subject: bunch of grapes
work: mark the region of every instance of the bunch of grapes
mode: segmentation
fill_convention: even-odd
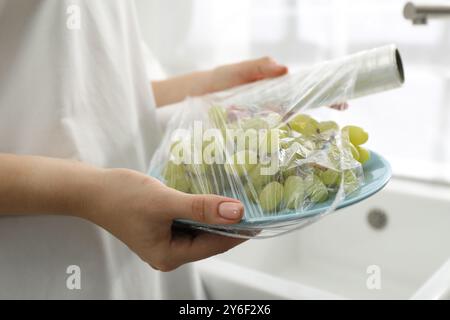
[[[362,182],[362,164],[369,160],[370,152],[361,146],[368,140],[368,135],[362,128],[355,126],[347,126],[341,129],[335,121],[318,121],[306,114],[300,114],[283,123],[281,115],[273,111],[262,113],[241,113],[235,117],[236,108],[224,108],[216,106],[209,109],[208,116],[210,125],[220,130],[223,145],[229,135],[229,129],[239,130],[238,135],[245,134],[249,137],[262,132],[259,136],[265,138],[259,140],[257,144],[246,144],[229,156],[227,163],[202,163],[196,164],[174,161],[174,150],[183,142],[178,141],[171,146],[169,160],[163,171],[163,177],[167,185],[180,191],[196,194],[209,193],[227,195],[231,194],[260,207],[264,213],[273,214],[285,210],[301,210],[329,199],[331,193],[336,193],[342,186],[346,195],[358,190]],[[204,142],[199,146],[188,145],[187,151],[191,156],[200,150],[205,151],[208,144]],[[271,167],[270,159],[278,159],[278,164],[275,170],[267,170]]]

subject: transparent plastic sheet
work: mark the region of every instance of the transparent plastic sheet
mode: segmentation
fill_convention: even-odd
[[[353,158],[348,136],[332,121],[312,119],[307,115],[308,109],[344,102],[353,96],[359,65],[342,60],[323,63],[282,77],[257,82],[214,94],[186,99],[182,109],[170,121],[162,141],[151,162],[149,173],[169,186],[184,192],[196,194],[217,194],[238,199],[245,205],[245,214],[241,223],[233,225],[208,225],[190,221],[179,221],[178,225],[235,237],[250,238],[275,236],[307,225],[334,211],[346,196],[358,190],[364,179],[362,165]]]

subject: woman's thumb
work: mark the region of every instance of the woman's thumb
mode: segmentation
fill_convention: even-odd
[[[237,223],[243,218],[244,208],[242,203],[234,199],[215,195],[193,195],[180,192],[174,190],[174,192],[169,192],[171,195],[168,205],[172,219],[184,219],[209,224],[228,224]]]

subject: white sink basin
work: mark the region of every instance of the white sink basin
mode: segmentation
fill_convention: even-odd
[[[421,288],[447,260],[450,256],[450,189],[447,188],[394,180],[381,192],[366,201],[335,213],[308,227],[277,238],[258,240],[251,240],[221,256],[197,263],[198,269],[208,296],[213,299],[256,299],[260,298],[331,299],[335,298],[352,299],[408,299],[421,289],[420,298],[448,298],[450,283],[447,275],[444,285],[434,286],[446,272],[441,272],[428,282],[425,289]],[[376,229],[368,223],[368,213],[374,209],[381,210],[387,217],[386,225],[380,229]],[[367,287],[368,278],[373,279],[376,275],[367,273],[368,270],[380,270],[380,289]],[[372,213],[372,217],[381,218],[383,214]]]

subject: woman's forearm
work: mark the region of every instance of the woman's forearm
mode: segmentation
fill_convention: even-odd
[[[74,161],[32,156],[20,156],[8,154],[0,154],[0,215],[33,214],[54,214],[77,215],[85,211],[86,207],[90,205],[99,185],[98,180],[100,179],[102,170],[79,162]]]
[[[225,65],[208,71],[198,72],[180,76],[166,80],[156,81],[152,83],[155,98],[157,106],[162,106],[175,103],[181,101],[187,96],[197,96],[218,91],[224,90],[255,81],[284,75],[288,71],[286,67],[277,63],[272,59],[268,57],[247,61],[235,64]]]
[[[156,103],[158,107],[178,102],[183,100],[188,96],[197,96],[205,94],[210,91],[210,71],[205,71],[201,72],[196,72],[171,78],[166,80],[156,81],[152,81],[152,86]]]

